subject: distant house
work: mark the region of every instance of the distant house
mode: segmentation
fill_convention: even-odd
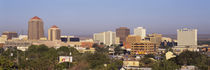
[[[141,68],[138,70],[152,70],[152,68]]]
[[[177,56],[175,55],[170,51],[168,51],[165,55],[167,60],[172,58]]]
[[[180,70],[198,70],[198,67],[191,65],[193,66],[182,66]]]
[[[133,70],[139,69],[139,61],[134,61],[136,60],[130,61],[132,60],[126,60],[128,61],[123,61],[123,68],[121,69],[130,70],[130,69]]]

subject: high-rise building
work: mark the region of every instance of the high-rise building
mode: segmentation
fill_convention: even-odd
[[[18,36],[19,35],[15,32],[11,32],[5,31],[7,32],[3,32],[2,35],[6,35],[8,40],[11,40],[13,38],[17,38]]]
[[[146,29],[145,29],[142,27],[136,27],[138,28],[134,28],[134,35],[137,35],[141,37],[141,39],[144,39],[146,36]]]
[[[116,36],[120,38],[120,43],[122,43],[126,41],[126,37],[130,34],[130,29],[129,29],[126,27],[119,27],[121,28],[117,28],[116,31]]]
[[[115,37],[116,39],[116,33],[111,31],[106,31],[108,32],[96,33],[93,35],[94,41],[95,42],[100,43],[104,43],[106,45],[110,45],[115,44],[115,39],[116,41]]]
[[[184,51],[186,50],[191,51],[199,51],[198,48],[200,46],[197,46],[197,29],[192,29],[184,28],[182,29],[178,29],[177,32],[177,37],[178,45],[172,48],[174,53],[179,54]]]
[[[141,37],[137,35],[129,35],[126,39],[126,41],[124,47],[127,49],[131,49],[131,44],[133,43],[140,42],[141,41]]]
[[[36,17],[31,18],[28,23],[28,39],[31,40],[38,40],[43,37],[44,37],[44,25],[42,19],[38,18],[40,17],[34,16]]]
[[[53,25],[49,30],[48,28],[48,40],[52,41],[56,41],[60,40],[61,32],[59,28],[57,26]]]
[[[177,34],[178,46],[196,46],[197,44],[197,29],[193,29],[183,28],[184,29],[179,29],[177,30]]]

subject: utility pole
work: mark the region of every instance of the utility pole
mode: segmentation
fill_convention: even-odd
[[[17,67],[19,65],[19,61],[18,54],[18,49],[17,52],[17,57],[16,62],[17,60]]]

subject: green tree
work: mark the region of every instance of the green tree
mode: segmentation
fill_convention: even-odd
[[[179,69],[179,66],[175,63],[173,61],[169,61],[164,59],[164,60],[159,61],[155,63],[152,67],[153,70],[174,70]]]
[[[116,46],[115,46],[114,50],[116,55],[117,54],[120,55],[118,54],[123,54],[123,49],[120,49],[122,48],[118,45]]]
[[[172,59],[176,61],[175,62],[179,65],[194,65],[199,67],[199,69],[204,70],[208,70],[208,57],[205,55],[198,52],[186,51],[183,52],[178,56],[174,59]]]
[[[96,52],[94,53],[100,53],[107,54],[109,52],[107,47],[95,47]]]
[[[102,65],[107,64],[108,64],[110,59],[109,58],[106,54],[100,53],[93,53],[95,54],[90,53],[86,53],[82,55],[84,56],[82,58],[86,59],[84,60],[88,62],[90,68],[92,69],[104,67],[103,68],[105,67]]]
[[[47,70],[51,69],[50,70],[55,68],[58,61],[57,56],[58,58],[58,56],[55,49],[53,48],[48,48],[48,47],[44,45],[40,45],[38,46],[32,45],[32,47],[31,45],[25,53],[25,56],[26,58],[22,60],[27,60],[25,61],[26,67],[23,68],[25,69],[40,70]]]
[[[118,70],[122,67],[123,63],[123,61],[122,60],[113,59],[109,62],[111,63],[109,65],[108,63],[107,70]]]
[[[138,62],[140,62],[140,66],[147,67],[151,67],[154,63],[156,61],[154,61],[150,58],[145,57],[143,58]]]
[[[6,69],[10,70],[14,68],[14,62],[6,57],[4,56],[0,56],[0,70],[8,70]]]
[[[61,47],[57,49],[57,54],[61,56],[69,56],[70,52],[69,48],[64,46]]]

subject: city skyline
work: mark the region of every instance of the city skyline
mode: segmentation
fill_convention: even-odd
[[[210,2],[206,0],[201,1],[191,0],[181,1],[183,0],[171,1],[166,1],[166,0],[150,2],[151,1],[123,1],[125,0],[117,1],[98,1],[94,0],[79,2],[81,1],[53,1],[49,3],[47,1],[39,1],[33,2],[24,0],[22,1],[4,1],[0,2],[0,9],[3,9],[3,11],[0,11],[0,25],[1,23],[0,29],[0,33],[7,31],[14,31],[18,33],[22,33],[27,34],[27,23],[30,18],[36,16],[42,18],[44,25],[44,31],[46,37],[47,35],[47,29],[54,25],[58,26],[61,30],[63,35],[91,35],[95,33],[107,31],[115,31],[116,28],[123,27],[127,27],[131,30],[131,34],[133,34],[133,29],[137,27],[143,27],[147,30],[147,34],[155,33],[166,34],[176,34],[176,29],[185,28],[193,28],[198,29],[198,34],[210,34],[207,30],[210,30],[209,26],[210,20],[207,19],[210,18],[210,8],[208,7]],[[39,6],[34,4],[39,3]]]

